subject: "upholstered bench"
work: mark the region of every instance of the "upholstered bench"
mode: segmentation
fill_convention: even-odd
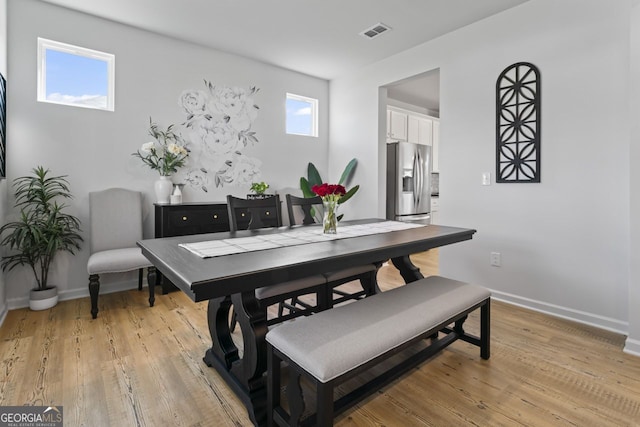
[[[304,425],[331,426],[335,416],[365,397],[419,364],[458,339],[480,346],[480,356],[488,360],[490,351],[490,292],[482,287],[438,276],[431,276],[382,293],[273,328],[266,335],[268,351],[268,415],[269,425],[291,426]],[[333,389],[339,385],[425,338],[432,338],[429,345],[334,402]],[[303,419],[304,405],[300,383],[301,376],[307,377],[316,391],[316,413]],[[480,307],[480,338],[464,332],[463,324],[468,314]],[[288,413],[280,406],[281,361],[289,365],[289,379],[287,387]]]

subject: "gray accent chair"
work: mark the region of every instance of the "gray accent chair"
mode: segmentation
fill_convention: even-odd
[[[93,318],[97,318],[98,308],[98,299],[100,284],[99,279],[100,275],[110,273],[120,273],[138,270],[138,290],[142,289],[143,268],[148,268],[149,304],[153,307],[154,301],[155,269],[152,264],[142,253],[136,242],[143,238],[142,211],[142,196],[140,192],[117,188],[112,188],[101,191],[89,193],[90,209],[90,256],[87,266],[89,277],[89,289],[91,301],[91,313]]]

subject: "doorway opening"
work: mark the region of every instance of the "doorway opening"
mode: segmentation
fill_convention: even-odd
[[[440,118],[440,69],[435,69],[385,85],[380,88],[380,106],[382,110],[386,110],[386,127],[383,121],[380,126],[380,131],[385,133],[379,139],[384,142],[385,147],[381,147],[381,153],[387,153],[387,148],[392,145],[407,145],[414,144],[430,146],[430,156],[428,168],[429,193],[430,201],[427,206],[431,224],[439,225],[443,219],[440,215]],[[402,210],[405,209],[406,201],[398,201],[398,191],[394,191],[394,179],[388,175],[395,169],[385,161],[380,165],[385,169],[381,170],[382,176],[387,175],[387,187],[392,186],[386,191],[387,219],[394,219],[392,212],[397,211],[394,205],[403,205]],[[422,254],[416,254],[416,258],[429,264],[430,273],[437,272],[438,268],[438,250],[432,250]],[[415,212],[417,218],[424,217],[425,212]]]

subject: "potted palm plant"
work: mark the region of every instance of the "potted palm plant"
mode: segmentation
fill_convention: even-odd
[[[74,254],[80,247],[81,237],[79,219],[63,211],[68,206],[58,200],[71,199],[72,197],[66,176],[51,176],[49,170],[39,166],[32,170],[32,175],[16,178],[13,183],[16,209],[20,209],[19,219],[5,224],[0,228],[0,245],[8,247],[13,253],[2,257],[1,265],[4,271],[9,271],[18,266],[26,265],[30,267],[35,277],[36,286],[30,291],[30,309],[37,310],[49,308],[57,304],[57,288],[48,284],[50,266],[57,252],[64,251]]]
[[[300,177],[300,187],[305,198],[315,197],[319,195],[325,199],[325,196],[336,194],[336,203],[339,205],[349,200],[359,189],[359,185],[356,185],[348,190],[344,187],[350,180],[354,172],[358,161],[354,158],[348,163],[343,172],[337,185],[333,185],[333,189],[327,192],[327,188],[322,188],[321,194],[317,193],[314,187],[318,188],[329,185],[323,181],[317,169],[313,163],[309,162],[307,169],[307,177]],[[340,221],[344,215],[342,214],[335,217],[336,221]],[[341,187],[338,193],[334,192],[337,186]],[[312,215],[316,215],[316,211],[312,209]],[[321,218],[316,218],[319,223]]]

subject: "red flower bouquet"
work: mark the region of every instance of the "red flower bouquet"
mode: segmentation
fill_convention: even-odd
[[[346,190],[345,187],[339,184],[332,184],[322,183],[324,184],[312,186],[311,190],[316,194],[322,198],[324,207],[323,228],[323,232],[326,234],[336,234],[337,230],[337,209],[340,198],[346,194]]]
[[[320,185],[312,185],[312,191],[323,199],[323,201],[338,201],[345,193],[346,195],[346,190],[344,186],[337,184],[330,184],[324,183]]]

